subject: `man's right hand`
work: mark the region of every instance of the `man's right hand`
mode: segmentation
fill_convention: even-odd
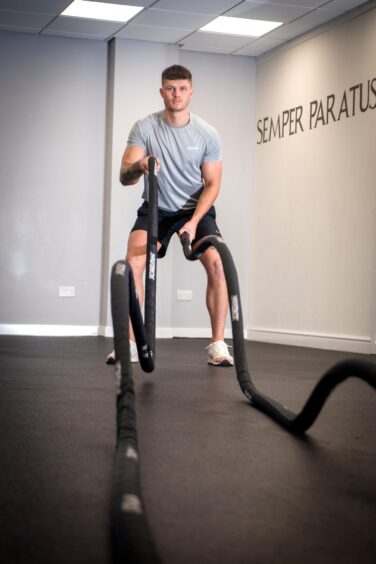
[[[148,163],[150,156],[142,158],[138,161],[139,167],[143,174],[148,174]],[[156,159],[156,163],[155,172],[157,173],[160,169],[160,161],[158,157],[153,157]]]
[[[122,160],[120,174],[120,181],[124,186],[136,184],[140,179],[142,175],[148,173],[148,161],[151,156],[146,156],[143,148],[136,146],[129,146],[125,151]],[[156,157],[157,164],[156,165],[156,172],[158,172],[160,168],[160,160]]]

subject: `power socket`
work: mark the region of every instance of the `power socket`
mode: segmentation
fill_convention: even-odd
[[[192,291],[190,290],[177,290],[177,295],[176,299],[179,301],[191,301],[192,299]]]
[[[58,293],[59,297],[65,298],[70,297],[75,297],[75,287],[73,286],[59,286],[58,289]]]

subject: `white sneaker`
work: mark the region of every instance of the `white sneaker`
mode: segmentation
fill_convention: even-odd
[[[131,340],[129,340],[130,346],[130,361],[131,363],[135,363],[139,362],[138,352],[137,350],[137,346],[135,342]],[[115,364],[116,360],[115,355],[115,351],[113,350],[106,358],[106,363],[109,364]]]
[[[208,352],[208,364],[219,366],[233,366],[233,356],[229,355],[228,346],[224,341],[217,341],[210,344],[206,349]]]
[[[135,342],[131,340],[129,340],[130,346],[130,361],[131,363],[135,363],[139,362],[139,358],[138,353],[137,346]]]

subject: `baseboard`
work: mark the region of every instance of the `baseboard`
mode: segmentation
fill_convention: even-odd
[[[174,336],[173,330],[170,328],[158,328],[157,326],[156,331],[156,338],[161,339],[169,338],[173,338]],[[102,336],[107,337],[113,338],[114,334],[113,333],[113,327],[111,326],[100,326],[98,332],[98,334]]]
[[[256,328],[250,328],[244,333],[247,340],[287,345],[366,354],[376,354],[376,349],[373,338],[365,337],[334,335],[325,334]],[[113,326],[79,325],[10,324],[0,324],[0,335],[41,336],[60,336],[64,337],[77,336],[101,336],[113,338]],[[156,338],[160,339],[179,338],[211,338],[211,328],[167,327],[156,327]],[[226,328],[225,333],[225,339],[232,339],[232,329]]]
[[[104,326],[100,325],[98,328],[98,335],[100,336],[113,338],[113,330],[112,326]]]
[[[112,326],[106,326],[102,325],[96,326],[47,325],[18,324],[0,324],[0,335],[41,336],[101,336],[113,338],[113,330]],[[156,338],[161,339],[178,337],[183,338],[211,338],[211,332],[210,328],[186,328],[156,327]],[[232,334],[231,329],[226,329],[225,334],[225,338],[232,338]]]
[[[201,328],[177,327],[156,327],[156,338],[160,339],[169,338],[204,338],[211,339],[211,332],[210,328]],[[106,337],[113,337],[113,328],[110,326],[101,326],[99,329],[99,334]],[[225,339],[232,339],[232,333],[231,329],[225,329]]]
[[[211,339],[212,335],[210,328],[200,328],[180,327],[176,327],[171,329],[172,333],[173,333],[172,337],[183,338],[200,338]],[[225,328],[225,339],[232,339],[232,332],[231,328]],[[246,339],[246,332],[244,332],[244,336]]]
[[[0,335],[40,336],[97,336],[99,333],[99,326],[65,325],[30,324],[0,324]]]
[[[250,328],[247,332],[247,339],[253,341],[263,342],[295,346],[357,353],[370,354],[374,352],[371,339],[370,337],[364,337],[316,333],[300,332],[284,330],[278,330],[259,328]]]

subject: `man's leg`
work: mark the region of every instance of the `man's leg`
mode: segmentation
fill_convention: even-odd
[[[221,259],[218,252],[212,246],[203,253],[200,259],[207,273],[207,285],[206,302],[211,322],[212,332],[212,344],[208,346],[209,356],[209,363],[217,365],[228,366],[233,364],[233,359],[228,353],[227,345],[224,342],[224,333],[228,307],[227,286],[225,278]]]
[[[212,342],[224,340],[224,331],[228,308],[227,287],[224,275],[221,258],[216,250],[211,247],[204,252],[200,259],[207,273],[207,283],[206,302],[211,322],[212,332]]]
[[[140,307],[142,307],[144,298],[144,288],[143,283],[144,277],[144,273],[146,266],[147,235],[147,232],[143,230],[137,230],[130,233],[127,250],[126,259],[129,263],[132,269]],[[130,340],[135,341],[133,329],[131,323],[129,323],[129,330]]]

